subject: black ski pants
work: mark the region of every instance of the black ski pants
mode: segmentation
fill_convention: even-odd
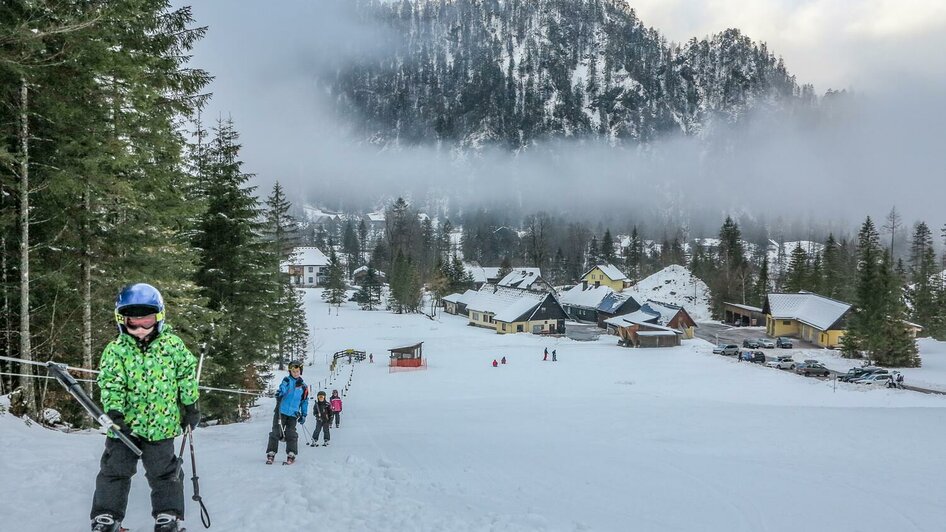
[[[278,452],[278,442],[283,439],[285,440],[287,453],[298,454],[298,434],[296,429],[297,419],[295,416],[289,416],[281,414],[277,412],[274,416],[272,429],[270,433],[267,448],[267,454]],[[279,425],[281,420],[282,426]]]
[[[151,491],[152,515],[156,516],[160,513],[174,514],[179,518],[184,518],[183,472],[178,458],[175,453],[173,438],[156,441],[148,441],[137,438],[132,438],[142,451],[141,459]],[[137,472],[138,457],[119,440],[114,438],[106,438],[105,450],[100,461],[100,471],[97,476],[90,519],[98,515],[107,513],[112,515],[118,522],[124,519],[131,483],[131,478]]]
[[[322,419],[318,419],[316,427],[313,433],[313,443],[318,441],[320,432],[324,432],[324,442],[330,441],[330,435],[331,419],[327,421],[323,421]]]

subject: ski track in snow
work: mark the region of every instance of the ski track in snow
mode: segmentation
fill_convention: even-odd
[[[294,466],[282,466],[284,444],[274,465],[263,464],[274,400],[262,398],[246,423],[202,428],[194,432],[201,493],[213,519],[212,530],[521,531],[827,531],[856,529],[938,531],[946,520],[943,440],[946,436],[946,398],[893,390],[838,386],[710,354],[711,344],[695,339],[676,349],[621,349],[609,335],[590,343],[522,334],[504,335],[466,325],[464,318],[442,314],[433,322],[423,316],[359,311],[349,303],[330,316],[316,289],[305,295],[317,352],[302,376],[313,385],[329,376],[325,355],[350,347],[374,353],[375,363],[341,364],[340,373],[325,389],[342,388],[354,371],[339,430],[333,428],[330,447],[309,448],[300,433],[300,454]],[[0,414],[0,530],[85,531],[103,437],[95,432],[65,434]],[[141,466],[133,482],[125,525],[137,532],[151,529],[149,491]],[[386,349],[423,341],[428,370],[388,374]],[[203,530],[191,492],[189,454],[185,454],[186,521],[190,532]],[[559,362],[541,362],[543,348],[558,349]],[[490,362],[504,355],[509,364],[492,369]],[[939,344],[923,343],[924,349],[946,352]]]

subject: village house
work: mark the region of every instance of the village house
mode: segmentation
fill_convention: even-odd
[[[442,298],[445,311],[450,314],[459,315],[467,315],[467,305],[466,303],[469,298],[476,294],[476,290],[470,289],[461,294],[457,293],[450,294]]]
[[[822,347],[838,347],[845,332],[846,320],[853,307],[849,304],[809,292],[803,291],[798,293],[775,293],[767,294],[763,307],[763,312],[766,316],[766,333],[771,337],[786,336],[793,336]]]
[[[627,314],[638,310],[641,306],[635,297],[628,293],[619,293],[613,292],[602,299],[597,308],[597,323],[599,328],[606,329],[607,327],[605,321],[610,318],[615,316]]]
[[[280,265],[280,271],[289,275],[291,284],[298,287],[304,288],[320,286],[326,282],[327,271],[329,260],[317,247],[297,247],[287,261],[283,261]]]
[[[555,291],[551,285],[543,279],[539,268],[517,268],[510,272],[496,283],[499,286],[549,292]]]
[[[501,334],[523,332],[530,332],[536,334],[549,334],[564,333],[564,323],[567,316],[559,303],[553,294],[493,285],[485,285],[473,294],[463,294],[470,325],[492,329]]]
[[[617,292],[623,291],[629,284],[628,278],[616,267],[611,264],[600,264],[595,266],[581,276],[581,280],[591,286],[606,286]]]
[[[637,310],[631,313],[612,317],[604,320],[610,332],[620,337],[619,344],[630,347],[668,347],[680,345],[683,338],[693,338],[695,331],[696,323],[685,309],[681,307],[660,302],[648,301]]]
[[[608,286],[598,286],[590,285],[584,281],[561,294],[559,300],[568,317],[576,321],[598,323],[598,308],[604,299],[614,294],[613,289]]]
[[[724,323],[740,326],[760,326],[766,321],[764,312],[762,308],[742,304],[725,302],[723,304],[723,319]]]

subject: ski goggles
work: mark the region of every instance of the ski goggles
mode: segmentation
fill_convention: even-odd
[[[117,323],[125,326],[130,329],[149,328],[158,322],[165,320],[165,311],[138,317],[126,316],[121,314],[116,310],[114,315]],[[147,325],[148,321],[149,319],[152,325]],[[129,326],[129,323],[134,323],[134,326]]]
[[[124,324],[128,330],[151,329],[157,324],[157,315],[155,314],[139,317],[125,317]]]

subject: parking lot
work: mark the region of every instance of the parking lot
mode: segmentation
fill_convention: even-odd
[[[696,329],[696,337],[717,345],[734,344],[739,345],[740,351],[749,350],[742,347],[742,342],[747,339],[767,338],[765,327],[739,327],[713,322],[701,322]],[[762,351],[765,355],[767,361],[775,360],[777,356],[785,354],[793,355],[797,363],[805,359],[799,357],[796,349],[823,349],[814,344],[792,337],[793,350],[773,349],[752,349],[752,351]],[[925,393],[936,394],[946,394],[942,391],[908,385],[904,385],[904,389]],[[812,378],[824,379],[833,379],[845,373],[829,369],[831,373],[826,377],[812,376]],[[858,366],[857,361],[851,360],[851,366]]]

